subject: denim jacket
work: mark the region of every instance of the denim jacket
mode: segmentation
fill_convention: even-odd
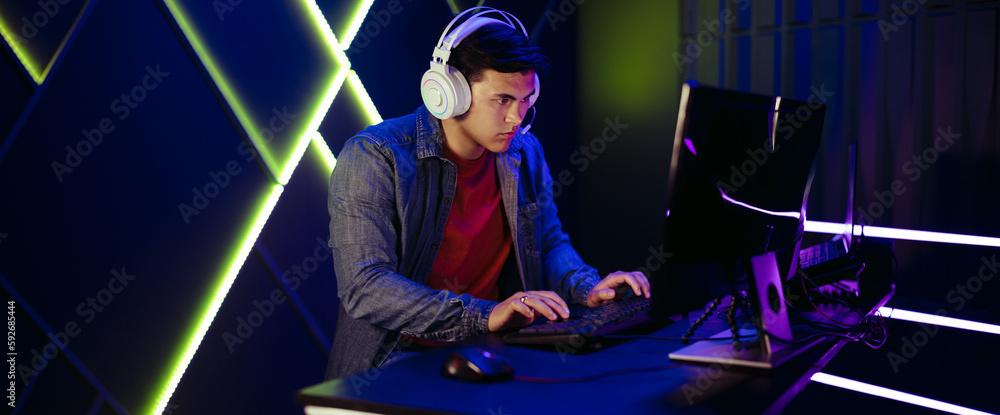
[[[368,127],[347,141],[337,160],[329,188],[330,238],[341,308],[326,378],[342,377],[375,367],[397,344],[402,334],[440,341],[453,341],[488,332],[488,316],[497,303],[445,290],[433,290],[425,285],[441,241],[457,183],[457,167],[442,154],[443,134],[439,122],[422,106],[411,114]],[[518,132],[507,151],[494,155],[504,210],[514,245],[509,265],[518,271],[507,279],[507,296],[518,290],[550,290],[577,304],[586,304],[586,295],[601,280],[596,270],[584,263],[562,230],[552,195],[552,179],[536,136]],[[493,253],[470,252],[469,255],[489,255]]]

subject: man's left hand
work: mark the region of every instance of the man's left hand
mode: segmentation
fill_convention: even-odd
[[[624,285],[630,287],[636,296],[641,297],[650,298],[650,283],[644,274],[638,271],[630,272],[617,271],[608,275],[593,288],[587,295],[587,303],[588,307],[593,307],[611,302],[616,299],[616,292],[615,288]]]

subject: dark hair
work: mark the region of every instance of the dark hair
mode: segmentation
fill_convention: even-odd
[[[542,53],[539,47],[531,43],[521,31],[505,25],[495,24],[488,24],[481,27],[464,39],[453,50],[448,61],[449,65],[459,70],[470,84],[482,80],[484,70],[490,69],[503,73],[522,73],[532,70],[538,73],[545,73],[548,69],[548,60]]]

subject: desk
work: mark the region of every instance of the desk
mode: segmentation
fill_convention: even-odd
[[[805,387],[812,375],[822,369],[848,341],[840,338],[829,338],[773,371],[673,362],[667,354],[684,346],[681,342],[650,339],[628,340],[594,352],[570,353],[571,348],[541,349],[503,345],[498,335],[488,335],[406,359],[384,368],[307,387],[296,394],[295,401],[309,412],[322,407],[382,413],[431,414],[449,413],[514,414],[572,413],[577,414],[621,414],[672,413],[695,414],[731,413],[778,413]],[[518,380],[487,384],[468,383],[441,377],[440,369],[447,356],[459,346],[471,344],[486,347],[506,358],[514,367]],[[688,317],[676,316],[676,321],[653,331],[649,336],[680,337],[699,314],[693,313]],[[727,329],[725,321],[712,317],[694,335],[707,337]],[[856,322],[860,317],[844,308],[830,305],[822,311],[846,322]],[[586,381],[551,383],[529,381],[524,378],[589,378],[605,373],[609,375]],[[866,310],[875,310],[891,298],[891,294],[867,303]],[[802,328],[793,322],[797,337]],[[806,318],[816,318],[807,312]]]

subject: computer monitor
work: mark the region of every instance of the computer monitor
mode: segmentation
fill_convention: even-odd
[[[758,313],[783,311],[780,284],[795,272],[804,225],[807,190],[811,183],[814,159],[820,143],[825,105],[702,86],[692,80],[683,84],[669,172],[663,235],[664,250],[670,254],[666,264],[653,279],[655,298],[652,312],[662,316],[699,309],[707,302],[735,292],[746,291],[757,301]],[[752,275],[756,266],[759,274],[770,273],[775,275]]]

